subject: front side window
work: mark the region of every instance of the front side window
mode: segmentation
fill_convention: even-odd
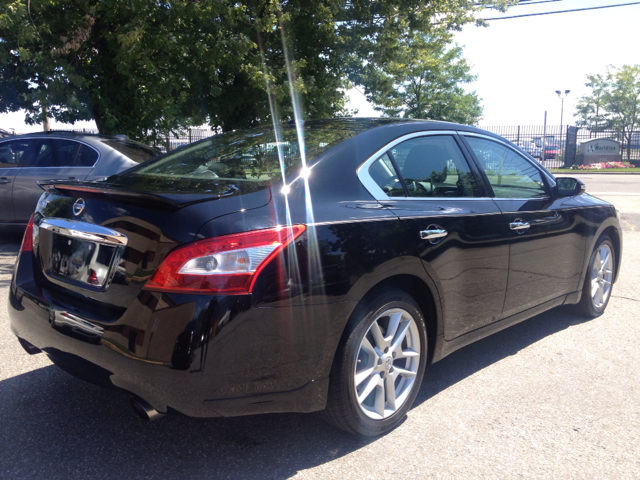
[[[20,167],[22,163],[26,160],[27,153],[31,146],[31,141],[27,140],[13,140],[11,141],[0,143],[0,168],[11,168]]]
[[[479,161],[493,189],[496,198],[539,198],[548,196],[545,187],[540,171],[528,160],[503,144],[483,138],[469,136],[465,137]]]
[[[422,198],[439,197],[473,197],[478,195],[475,181],[463,156],[456,142],[451,136],[441,135],[433,135],[410,139],[391,148],[370,167],[369,173],[372,178],[388,196],[406,196]],[[404,189],[400,179],[404,182]]]

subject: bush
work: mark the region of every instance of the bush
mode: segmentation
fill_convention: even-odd
[[[586,165],[581,165],[576,168],[579,170],[597,170],[617,168],[631,168],[635,167],[629,162],[600,162],[602,163],[597,163]]]

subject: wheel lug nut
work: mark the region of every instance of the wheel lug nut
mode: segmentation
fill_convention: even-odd
[[[382,360],[380,357],[378,360],[378,365],[381,365],[382,364]]]
[[[390,366],[389,373],[391,373],[395,370],[393,369],[395,368],[391,367]]]
[[[388,347],[386,348],[385,348],[384,352],[385,354],[388,353],[389,349]]]
[[[393,352],[392,354],[392,358],[394,358],[395,359],[397,354],[395,353],[397,352]]]
[[[384,378],[385,374],[384,372],[380,372],[380,377],[383,378]]]

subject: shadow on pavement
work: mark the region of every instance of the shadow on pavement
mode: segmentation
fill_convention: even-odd
[[[22,238],[22,234],[0,233],[0,290],[4,287],[8,287],[13,270],[16,256],[19,251]]]
[[[138,419],[129,406],[127,396],[76,380],[54,366],[49,366],[0,382],[0,396],[3,406],[0,410],[0,438],[5,439],[0,450],[0,471],[3,478],[46,476],[50,478],[109,478],[125,476],[129,478],[287,478],[302,470],[326,463],[350,453],[378,439],[356,438],[327,426],[316,414],[280,414],[220,419],[199,419],[174,415],[150,424]],[[429,369],[416,403],[418,405],[478,371],[548,336],[585,320],[564,309],[555,309],[469,346],[449,356]]]

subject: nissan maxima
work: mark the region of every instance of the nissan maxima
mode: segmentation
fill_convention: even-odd
[[[427,367],[465,345],[552,308],[567,304],[588,317],[598,317],[607,307],[620,263],[623,240],[615,207],[586,193],[583,183],[573,178],[555,178],[529,155],[501,137],[474,127],[438,122],[385,119],[333,119],[229,132],[189,145],[97,182],[48,181],[24,237],[10,288],[10,326],[27,353],[44,352],[56,364],[84,380],[130,392],[133,406],[142,417],[155,418],[174,412],[197,417],[321,411],[332,424],[358,435],[380,435],[399,425],[414,401]]]

